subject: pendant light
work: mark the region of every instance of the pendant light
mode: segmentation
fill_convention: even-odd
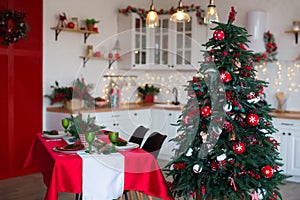
[[[216,6],[214,3],[214,0],[209,0],[209,4],[207,9],[206,12],[204,19],[204,23],[207,24],[211,24],[213,21],[218,22],[219,22],[219,19],[217,11]]]
[[[146,19],[146,27],[153,28],[158,27],[159,25],[159,19],[156,11],[155,10],[153,2],[153,0],[152,0],[151,7],[150,5],[150,10],[148,12]]]
[[[182,2],[183,1],[179,0],[178,5],[178,6],[175,13],[171,15],[170,20],[176,22],[188,22],[190,21],[190,17],[186,12],[185,14],[183,7]]]

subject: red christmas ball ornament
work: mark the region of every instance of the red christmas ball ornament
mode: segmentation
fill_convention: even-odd
[[[241,142],[235,142],[233,145],[233,151],[237,154],[242,154],[245,150],[245,144]]]
[[[205,106],[201,108],[200,113],[203,117],[208,117],[211,113],[212,112],[210,107],[209,106]]]
[[[265,177],[267,178],[271,178],[273,175],[274,170],[273,169],[271,166],[267,165],[265,166],[261,169],[261,173],[264,174]]]
[[[231,74],[228,72],[221,72],[219,76],[222,82],[225,83],[229,82],[231,79]]]
[[[67,24],[68,28],[74,28],[74,26],[75,26],[73,22],[70,22]]]
[[[213,39],[216,40],[223,40],[225,37],[225,33],[221,30],[216,30],[213,34]]]
[[[249,114],[247,117],[247,122],[250,126],[254,126],[258,125],[259,121],[259,119],[258,115],[254,114]]]

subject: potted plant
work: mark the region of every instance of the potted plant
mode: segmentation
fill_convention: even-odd
[[[55,85],[52,85],[51,88],[53,89],[51,94],[50,95],[46,95],[44,96],[50,99],[50,103],[52,106],[55,102],[56,103],[62,102],[67,109],[70,110],[78,110],[82,108],[84,103],[88,108],[92,108],[94,105],[94,99],[90,94],[90,90],[94,87],[90,84],[86,84],[83,79],[81,79],[77,78],[74,82],[73,86],[69,87],[61,87],[57,81],[55,81]]]
[[[144,104],[145,103],[154,103],[154,95],[158,94],[160,91],[161,90],[157,87],[155,87],[152,85],[150,86],[147,84],[146,83],[144,87],[139,86],[137,89],[139,95],[142,99]]]
[[[87,28],[87,30],[92,31],[94,31],[94,26],[95,24],[100,22],[100,21],[93,18],[89,19],[86,19],[85,21]]]

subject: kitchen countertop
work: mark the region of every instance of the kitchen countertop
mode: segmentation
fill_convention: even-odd
[[[130,103],[128,104],[123,104],[120,106],[116,108],[112,108],[108,106],[102,107],[95,107],[95,109],[88,109],[72,110],[68,110],[63,107],[47,107],[46,111],[51,112],[68,113],[72,114],[73,113],[82,113],[101,112],[119,111],[126,110],[136,110],[153,108],[157,109],[172,110],[178,110],[178,111],[182,110],[184,106],[183,104],[177,105],[160,103],[158,104],[142,104],[134,103]]]
[[[48,107],[47,110],[49,112],[70,113],[70,114],[75,113],[82,113],[101,112],[120,111],[127,110],[131,110],[150,109],[148,108],[154,109],[175,110],[180,111],[182,110],[184,106],[183,104],[177,105],[163,103],[155,104],[146,104],[130,103],[128,104],[123,104],[120,106],[116,108],[112,108],[108,106],[104,107],[95,107],[95,109],[85,109],[75,110],[71,111],[66,109],[63,107]],[[274,111],[270,113],[274,118],[278,118],[289,119],[300,120],[300,111],[290,111],[280,112]]]

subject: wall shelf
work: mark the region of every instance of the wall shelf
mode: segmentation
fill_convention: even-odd
[[[92,34],[98,34],[99,32],[92,31],[86,30],[78,30],[70,28],[60,27],[52,27],[49,29],[54,30],[55,30],[55,39],[57,42],[58,38],[58,37],[61,32],[61,31],[72,32],[84,34],[84,43],[86,43],[87,38]]]
[[[101,60],[108,61],[109,64],[108,67],[110,69],[112,64],[116,61],[121,61],[121,58],[118,59],[103,57],[87,56],[80,56],[81,59],[83,59],[83,66],[84,68],[89,59]]]
[[[285,31],[285,33],[291,33],[295,35],[295,39],[297,45],[298,43],[298,35],[300,32],[300,30],[291,30],[289,31]]]

